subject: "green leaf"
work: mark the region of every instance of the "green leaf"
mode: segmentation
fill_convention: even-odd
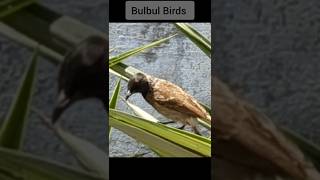
[[[130,81],[129,80],[127,77],[123,76],[117,72],[110,68],[109,69],[109,73],[111,73],[126,81]],[[120,63],[119,62],[119,64],[120,64]],[[114,65],[114,67],[115,67],[115,66]]]
[[[36,0],[2,0],[0,3],[0,18],[2,18],[18,11],[36,2]]]
[[[25,127],[28,116],[29,108],[31,101],[32,97],[33,89],[36,73],[38,51],[35,51],[33,55],[32,59],[27,67],[22,79],[22,81],[18,89],[17,93],[4,122],[1,128],[0,135],[0,146],[15,149],[20,149],[22,142]]]
[[[211,45],[210,41],[193,28],[191,25],[184,23],[175,23],[176,27],[182,32],[193,42],[210,58],[211,58]]]
[[[179,129],[173,128],[157,123],[152,122],[123,112],[112,109],[109,109],[109,122],[111,126],[116,128],[148,146],[157,153],[161,156],[166,157],[211,157],[211,140],[207,138],[185,131]]]
[[[12,179],[17,180],[17,179],[30,180],[69,180],[73,179],[80,180],[102,180],[103,178],[97,176],[91,173],[90,173],[63,165],[59,163],[40,158],[23,152],[8,149],[0,147],[0,178],[4,180],[8,180]]]
[[[116,84],[115,90],[114,91],[111,97],[109,104],[109,108],[116,109],[117,102],[120,91],[121,86],[120,81],[121,83],[121,79],[119,79]]]
[[[139,70],[127,65],[122,63],[119,63],[111,67],[109,67],[109,69],[113,70],[108,72],[111,72],[115,75],[121,78],[121,77],[125,77],[126,78],[122,78],[127,81],[135,74],[139,72],[141,73],[143,72]]]
[[[136,115],[146,120],[148,120],[152,122],[159,123],[160,121],[155,118],[151,115],[143,110],[139,107],[133,104],[128,101],[126,101],[122,98],[126,103],[134,112]],[[180,133],[182,133],[182,130],[174,128],[173,130],[176,130]],[[191,135],[195,135],[192,133],[190,134],[189,132],[186,134]],[[208,139],[210,141],[206,141],[209,143],[212,142]],[[206,122],[202,122],[205,123],[206,125]],[[199,135],[194,136],[196,137]],[[210,127],[211,129],[211,126]]]
[[[109,108],[116,109],[117,101],[119,96],[121,84],[119,83],[121,83],[121,79],[120,78],[116,84],[116,86],[111,98],[109,104]],[[109,134],[108,132],[109,139],[111,136],[112,129],[110,125],[109,127]]]
[[[160,45],[160,44],[165,42],[172,38],[173,37],[177,35],[173,35],[168,37],[167,37],[148,44],[137,48],[133,49],[121,54],[114,57],[109,58],[109,67],[111,67],[121,62],[125,59],[129,57],[137,54],[142,52],[147,49],[150,48]]]
[[[155,118],[151,115],[143,110],[139,107],[133,104],[128,101],[127,101],[123,98],[122,97],[123,102],[124,100],[125,102],[131,109],[134,113],[136,115],[146,120],[148,120],[152,122],[159,123],[160,121]],[[198,119],[199,123],[208,129],[211,130],[211,125],[209,125],[205,122],[201,121],[203,120]],[[181,130],[178,130],[179,133],[182,133]],[[208,141],[208,143],[211,143],[211,141]],[[192,134],[187,134],[190,135],[194,135]],[[176,130],[175,128],[174,130]]]

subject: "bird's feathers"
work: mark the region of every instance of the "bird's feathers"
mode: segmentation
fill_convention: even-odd
[[[211,120],[210,115],[206,111],[193,97],[186,93],[183,89],[172,83],[165,80],[156,78],[151,76],[147,76],[151,85],[151,89],[149,93],[146,98],[148,102],[156,108],[161,113],[168,115],[162,111],[168,111],[173,113],[170,114],[175,114],[180,117],[180,122],[182,117],[200,118],[210,124]],[[174,118],[174,120],[178,118]]]
[[[73,103],[79,100],[87,98],[99,98],[105,105],[107,110],[107,99],[105,91],[105,85],[107,74],[107,69],[105,66],[105,60],[107,59],[108,45],[108,41],[103,37],[97,36],[93,35],[95,36],[90,36],[74,47],[68,52],[62,64],[59,72],[58,83],[58,95],[65,98],[59,98],[56,106],[52,116],[53,116],[52,121],[55,122],[64,111]]]

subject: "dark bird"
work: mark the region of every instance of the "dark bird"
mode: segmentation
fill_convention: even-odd
[[[77,101],[87,98],[99,98],[104,104],[107,108],[107,69],[106,64],[108,48],[108,42],[105,38],[98,36],[90,36],[75,47],[67,54],[61,66],[58,79],[58,101],[56,106],[52,115],[52,122],[55,123],[63,112],[72,104]]]
[[[145,100],[156,109],[159,113],[168,118],[176,122],[180,122],[184,125],[190,125],[195,133],[200,134],[196,126],[198,124],[197,117],[210,124],[211,124],[211,117],[206,111],[193,97],[186,93],[183,89],[172,83],[165,80],[153,77],[154,76],[146,75],[141,73],[137,73],[129,80],[128,85],[128,92],[126,97],[126,101],[133,93],[141,93]]]

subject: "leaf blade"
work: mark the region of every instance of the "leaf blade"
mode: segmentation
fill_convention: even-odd
[[[36,156],[26,153],[14,150],[7,149],[0,146],[0,170],[1,168],[0,174],[4,174],[5,172],[12,177],[17,177],[13,179],[19,178],[29,180],[54,180],[58,179],[65,180],[73,179],[82,180],[102,180],[102,178],[90,173],[77,169],[64,165],[60,163],[40,158]]]
[[[1,146],[13,149],[20,149],[22,141],[24,131],[29,111],[29,107],[31,102],[35,79],[36,74],[37,62],[38,53],[37,49],[34,53],[32,58],[24,74],[19,88],[18,89],[17,94],[11,106],[8,114],[1,128],[0,135],[0,146]]]
[[[121,83],[121,79],[118,79],[117,83],[116,84],[115,90],[114,90],[110,100],[109,103],[109,108],[115,109],[117,105],[117,101],[119,96],[121,86],[120,81]]]
[[[204,156],[208,157],[211,156],[211,140],[207,138],[200,136],[196,135],[192,133],[173,128],[157,123],[152,122],[117,110],[109,109],[109,123],[114,127],[124,132],[147,145],[151,148],[156,150],[156,152],[160,152],[160,155],[167,157],[193,157]]]
[[[36,2],[36,0],[6,0],[1,2],[0,3],[0,19],[12,14],[32,4]]]
[[[117,103],[117,101],[119,96],[121,85],[121,79],[119,79],[116,84],[115,90],[114,91],[111,97],[109,104],[109,108],[116,109]],[[109,126],[109,131],[108,135],[110,139],[111,136],[112,128],[113,127]]]
[[[211,44],[209,40],[202,35],[190,25],[186,23],[175,23],[175,26],[182,32],[193,42],[210,58],[211,58]]]
[[[122,99],[128,106],[129,108],[130,106],[131,110],[133,110],[136,115],[150,121],[155,122],[161,122],[155,118],[151,115],[143,110],[139,107],[122,98]]]
[[[125,59],[129,57],[140,53],[147,49],[160,45],[162,43],[163,43],[176,36],[176,34],[171,36],[170,36],[153,42],[139,47],[128,51],[116,56],[112,57],[109,58],[109,67],[111,67],[121,62]]]

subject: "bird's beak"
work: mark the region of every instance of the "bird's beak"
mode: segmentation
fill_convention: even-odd
[[[61,91],[60,92],[58,96],[57,104],[53,112],[52,117],[52,123],[54,124],[59,118],[62,114],[71,104],[71,100],[70,98],[66,96],[65,92],[63,90]]]
[[[132,94],[130,90],[128,90],[126,95],[125,100],[129,100],[128,99]]]

